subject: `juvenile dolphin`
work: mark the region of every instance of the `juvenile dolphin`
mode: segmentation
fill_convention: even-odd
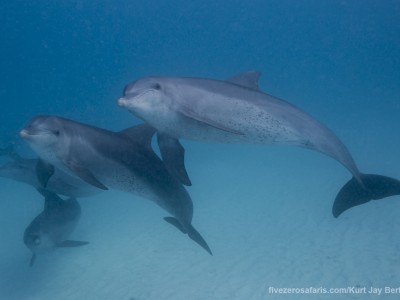
[[[148,77],[137,80],[125,87],[123,97],[118,100],[119,105],[157,129],[159,136],[166,140],[176,141],[181,138],[208,142],[229,143],[273,144],[287,144],[302,147],[320,152],[331,157],[339,162],[350,171],[353,177],[340,191],[335,200],[333,208],[333,214],[336,218],[347,209],[374,199],[380,199],[388,196],[400,194],[400,182],[394,179],[378,175],[360,173],[348,149],[331,130],[317,120],[293,105],[285,101],[264,93],[258,87],[259,72],[251,71],[236,76],[227,81],[197,78],[167,77]],[[179,158],[175,157],[175,161],[182,162],[184,157]]]
[[[173,216],[164,218],[168,222],[175,226],[211,254],[211,250],[205,241],[192,225],[193,206],[191,198],[185,189],[175,177],[171,175],[161,160],[153,151],[151,147],[151,139],[155,131],[152,127],[145,125],[137,126],[118,132],[113,132],[54,116],[39,116],[32,119],[29,123],[20,133],[21,137],[26,140],[42,160],[38,167],[39,177],[44,177],[43,184],[47,182],[46,176],[51,176],[53,166],[75,175],[90,184],[104,190],[109,187],[131,193],[153,201]]]
[[[57,247],[76,247],[85,245],[89,242],[76,241],[68,240],[69,236],[74,230],[80,218],[81,213],[81,209],[79,204],[75,198],[64,200],[52,192],[39,188],[38,190],[45,198],[43,211],[36,217],[34,219],[25,230],[23,239],[25,244],[32,252],[32,257],[30,263],[31,267],[34,263],[37,255],[48,252]]]
[[[8,156],[13,160],[0,166],[0,177],[2,177],[10,179],[30,185],[37,189],[41,187],[41,184],[38,179],[36,172],[36,167],[38,163],[38,159],[26,159],[17,154],[11,146],[6,148],[0,149],[0,155]],[[64,172],[59,169],[55,169],[52,177],[48,181],[46,188],[49,191],[61,195],[72,197],[85,197],[94,195],[99,193],[100,190],[75,177]]]

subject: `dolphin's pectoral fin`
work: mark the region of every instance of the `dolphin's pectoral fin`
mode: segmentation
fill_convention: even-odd
[[[36,254],[32,254],[29,265],[31,268],[33,266],[36,259]]]
[[[227,81],[238,85],[256,90],[259,90],[258,83],[258,81],[261,75],[261,72],[257,71],[246,71],[248,72],[241,73],[234,76],[226,80]]]
[[[223,131],[239,135],[244,135],[243,133],[239,131],[232,128],[230,128],[216,121],[210,119],[205,116],[201,116],[198,114],[194,112],[189,108],[182,108],[178,111],[186,117],[197,121],[204,124],[215,128]]]
[[[69,162],[65,162],[65,164],[73,173],[84,181],[96,187],[104,190],[108,190],[108,188],[97,179],[91,172],[91,171],[83,167],[78,164],[71,161],[67,161]]]
[[[165,134],[158,133],[157,134],[157,140],[161,155],[163,161],[167,168],[169,172],[183,184],[187,186],[191,186],[192,185],[186,170],[184,162],[184,154],[185,150],[178,140]]]
[[[201,246],[204,249],[211,255],[213,255],[208,245],[199,232],[197,232],[195,228],[190,224],[184,227],[176,218],[170,217],[165,217],[164,220],[173,225],[183,233],[188,235],[191,239]]]
[[[80,241],[66,240],[62,242],[57,244],[56,247],[77,247],[85,245],[86,245],[90,242]]]
[[[376,200],[395,195],[400,195],[400,181],[389,177],[371,174],[362,174],[360,177],[364,187],[353,177],[352,179],[345,184],[339,192],[335,199],[332,211],[334,216],[337,217],[346,210],[358,205],[364,204],[372,200]]]
[[[46,188],[49,180],[51,178],[55,171],[55,169],[53,165],[42,160],[43,159],[38,159],[36,166],[36,174],[39,182],[43,188]]]

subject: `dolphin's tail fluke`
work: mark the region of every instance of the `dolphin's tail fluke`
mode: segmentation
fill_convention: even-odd
[[[204,239],[196,229],[190,224],[189,224],[184,227],[182,225],[176,218],[170,217],[165,217],[164,220],[169,223],[173,225],[177,228],[183,233],[188,235],[191,239],[201,246],[204,249],[211,255],[213,255],[208,245]]]
[[[345,211],[355,206],[369,202],[371,200],[378,200],[389,196],[400,195],[400,181],[389,177],[371,174],[361,174],[360,178],[364,186],[361,185],[357,179],[353,178],[345,184],[339,192],[335,199],[332,211],[333,214],[336,218]]]
[[[197,243],[211,255],[213,255],[211,251],[211,250],[206,242],[197,230],[196,230],[191,224],[189,229],[188,227],[188,234],[191,239]]]

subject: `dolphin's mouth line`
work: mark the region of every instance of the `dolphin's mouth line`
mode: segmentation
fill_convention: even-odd
[[[20,135],[23,137],[32,136],[38,136],[42,134],[43,133],[39,133],[31,132],[25,129],[24,129],[20,131]]]
[[[118,99],[118,105],[122,107],[127,106],[130,100],[136,100],[137,98],[145,96],[147,93],[154,92],[154,90],[152,89],[146,89],[148,90],[144,90],[144,91],[132,96],[128,95],[124,95],[124,96]]]
[[[52,134],[52,132],[51,131],[45,132],[46,131],[35,132],[29,131],[26,129],[22,129],[20,132],[20,136],[23,138],[31,137],[36,136],[41,136],[47,134]]]

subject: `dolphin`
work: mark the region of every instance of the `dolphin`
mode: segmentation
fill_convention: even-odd
[[[39,161],[38,159],[27,159],[22,157],[17,153],[14,150],[11,146],[0,149],[0,155],[9,156],[12,160],[0,166],[0,177],[3,177],[27,184],[37,189],[42,186],[36,174],[36,167]],[[49,180],[46,189],[50,192],[70,197],[86,197],[98,194],[100,190],[75,177],[68,174],[59,169],[55,169],[53,175]]]
[[[45,198],[43,211],[37,216],[33,220],[25,230],[23,239],[25,244],[32,252],[32,257],[30,261],[30,266],[33,266],[37,255],[48,252],[57,247],[76,247],[88,244],[88,242],[67,240],[74,230],[80,218],[81,213],[81,209],[79,204],[75,198],[71,198],[64,200],[54,193],[38,187],[38,190]]]
[[[113,132],[80,123],[60,117],[52,116],[37,116],[32,119],[25,128],[21,130],[20,135],[33,149],[41,157],[41,162],[38,166],[37,171],[43,185],[45,185],[55,167],[74,175],[86,182],[100,189],[106,190],[112,188],[134,194],[151,200],[172,215],[163,219],[178,228],[212,255],[210,248],[202,237],[191,224],[193,213],[193,205],[190,196],[182,185],[168,170],[164,164],[151,148],[151,139],[155,131],[152,127],[145,124],[126,129],[120,132]]]
[[[0,148],[0,156],[7,156],[14,160],[18,160],[22,157],[15,151],[13,144],[9,144],[9,145],[3,148]]]
[[[351,207],[370,201],[400,194],[400,182],[395,179],[373,174],[361,174],[348,149],[332,131],[320,122],[305,112],[286,101],[267,94],[261,91],[258,86],[258,80],[261,74],[257,71],[250,71],[235,76],[226,81],[198,78],[172,77],[149,77],[141,78],[127,85],[124,90],[123,95],[118,101],[119,106],[124,108],[156,129],[163,140],[170,140],[169,145],[175,143],[181,138],[207,142],[225,143],[286,144],[302,147],[320,152],[336,160],[349,170],[353,177],[350,181],[343,186],[335,199],[332,211],[335,218]],[[173,157],[172,162],[183,163],[183,158],[178,154]]]

